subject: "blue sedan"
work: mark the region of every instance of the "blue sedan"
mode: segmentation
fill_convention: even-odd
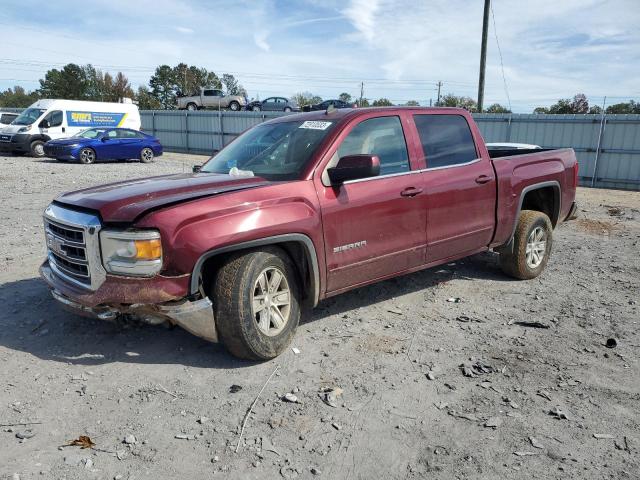
[[[162,146],[157,138],[139,131],[125,128],[91,128],[72,137],[48,141],[43,148],[46,156],[62,161],[72,160],[87,164],[102,160],[115,160],[138,159],[144,163],[152,162],[155,157],[162,155]]]

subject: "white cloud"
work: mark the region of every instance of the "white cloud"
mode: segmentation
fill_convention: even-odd
[[[179,32],[185,34],[193,34],[194,32],[194,30],[190,28],[181,26],[178,26],[174,27],[174,29]]]
[[[376,24],[375,15],[379,8],[379,0],[351,0],[349,7],[342,12],[352,23],[354,27],[358,30],[365,39],[370,42],[374,39]]]

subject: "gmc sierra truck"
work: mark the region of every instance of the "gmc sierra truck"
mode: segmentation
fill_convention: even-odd
[[[491,249],[499,253],[499,263],[506,274],[517,279],[531,279],[541,274],[550,258],[554,228],[574,215],[578,167],[573,149],[495,150],[490,155],[471,115],[463,109],[394,107],[318,111],[281,117],[253,127],[191,173],[124,181],[59,195],[43,212],[48,256],[40,270],[56,301],[74,312],[107,320],[128,313],[150,323],[171,322],[209,341],[221,341],[234,356],[257,360],[276,357],[289,346],[303,311],[326,298],[377,281],[434,266]]]

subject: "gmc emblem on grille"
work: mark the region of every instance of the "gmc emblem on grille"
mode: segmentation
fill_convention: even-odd
[[[56,237],[50,234],[47,234],[47,247],[52,251],[60,255],[65,255],[65,252],[63,248],[63,241]]]

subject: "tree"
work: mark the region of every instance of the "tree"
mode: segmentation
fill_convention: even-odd
[[[228,95],[242,95],[246,96],[247,92],[244,88],[234,76],[235,75],[225,73],[222,77],[222,83]]]
[[[476,101],[469,97],[465,96],[457,96],[453,94],[449,93],[441,97],[440,102],[436,102],[436,106],[453,107],[464,108],[469,111],[473,112],[477,111],[477,105]]]
[[[0,107],[21,108],[25,108],[29,106],[38,99],[38,95],[36,91],[34,91],[27,93],[23,87],[19,86],[15,86],[13,89],[9,88],[4,91],[0,92]]]
[[[306,91],[304,92],[299,92],[293,95],[292,95],[291,99],[295,101],[300,107],[307,105],[317,104],[322,102],[322,97],[313,94],[310,92]]]
[[[129,98],[133,99],[134,93],[130,83],[126,76],[122,72],[118,72],[113,82],[112,90],[110,96],[111,101],[117,102],[124,98]]]
[[[550,106],[549,109],[549,113],[554,114],[569,114],[573,113],[570,99],[560,99],[557,103]]]
[[[490,113],[513,113],[509,109],[497,103],[495,103],[491,105],[485,110],[485,112]]]
[[[389,99],[385,98],[381,98],[379,99],[374,101],[372,105],[372,106],[377,107],[389,106],[393,106],[393,104]]]
[[[222,84],[219,78],[214,72],[210,72],[205,68],[201,68],[194,66],[189,66],[185,63],[181,63],[173,67],[173,71],[177,92],[187,95],[198,93],[201,87],[209,87],[217,89],[222,89]]]
[[[533,112],[535,114],[548,114],[549,112],[549,108],[545,107],[536,107]]]
[[[136,94],[135,99],[137,103],[140,110],[154,110],[161,109],[162,105],[158,99],[154,96],[152,94],[146,86],[140,86]]]
[[[46,71],[44,79],[39,79],[40,85],[39,94],[45,98],[72,99],[80,100],[85,99],[89,84],[84,68],[75,64],[67,64],[61,70],[53,69]]]
[[[586,97],[583,93],[579,93],[574,96],[573,100],[570,104],[572,112],[576,114],[585,114],[589,112],[589,106],[588,101]]]
[[[633,100],[631,100],[627,103],[620,103],[611,105],[606,108],[606,114],[640,114],[640,102],[636,102]]]
[[[420,105],[418,101],[414,100],[408,100],[405,105],[408,106],[418,106]]]
[[[359,99],[355,102],[358,107],[369,107],[370,105],[369,100],[366,98],[361,98],[363,99]]]
[[[338,97],[338,99],[346,103],[352,103],[352,97],[349,93],[343,92]]]
[[[149,86],[151,90],[151,94],[156,98],[161,105],[163,109],[176,109],[176,84],[174,70],[168,65],[161,65],[156,68],[154,75],[149,79]]]
[[[599,106],[595,105],[590,107],[588,113],[591,114],[602,114],[602,108]]]

